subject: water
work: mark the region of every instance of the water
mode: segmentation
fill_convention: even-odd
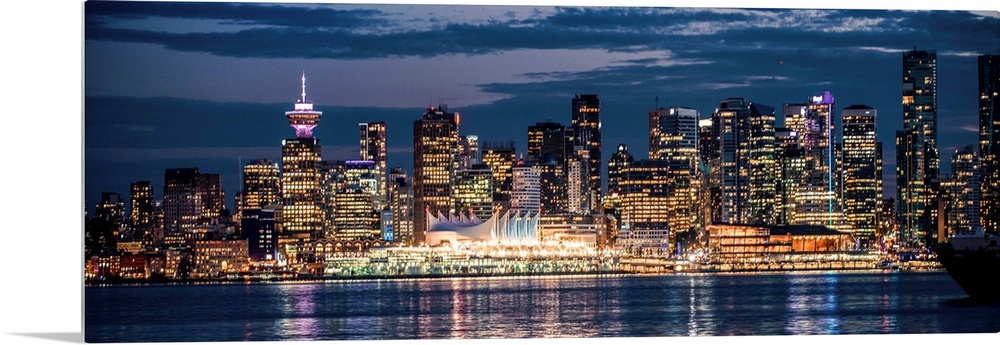
[[[85,287],[85,341],[90,342],[161,342],[380,339],[647,336],[834,334],[1000,333],[1000,305],[975,303],[943,272],[904,272],[722,274],[593,277],[588,276],[398,280],[326,283],[177,286]]]

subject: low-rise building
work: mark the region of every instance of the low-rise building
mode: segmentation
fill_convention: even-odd
[[[714,224],[707,227],[709,235],[710,260],[714,262],[764,262],[810,260],[824,260],[826,254],[845,254],[855,250],[857,241],[851,233],[837,230],[823,226],[809,225],[772,226],[739,225],[729,224]]]

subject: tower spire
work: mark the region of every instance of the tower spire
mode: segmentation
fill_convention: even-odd
[[[305,82],[306,80],[304,70],[302,71],[301,84],[302,93],[301,96],[301,101],[302,103],[306,103],[306,94],[305,87],[306,89]]]

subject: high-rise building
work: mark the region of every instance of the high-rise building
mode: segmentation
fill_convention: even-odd
[[[221,174],[200,174],[198,183],[202,209],[200,218],[215,219],[219,217],[225,207],[225,194],[222,189],[221,178]]]
[[[713,164],[713,158],[718,157],[719,153],[718,146],[719,142],[718,127],[714,126],[712,117],[699,119],[698,127],[699,159],[700,201],[701,206],[699,210],[699,220],[702,225],[708,225],[717,220],[713,215],[721,215],[721,190],[720,185],[713,183],[713,177],[716,176],[720,168],[717,164]]]
[[[424,243],[427,227],[426,214],[450,213],[453,205],[452,184],[454,178],[456,159],[458,152],[458,126],[460,115],[456,113],[448,112],[446,106],[441,106],[437,108],[431,107],[423,114],[421,119],[414,122],[414,174],[413,178],[414,194],[414,244],[420,244]]]
[[[201,213],[201,194],[198,190],[200,173],[198,168],[176,168],[165,170],[165,177],[163,197],[164,244],[170,246],[180,245],[184,244],[184,234],[193,230]]]
[[[775,128],[775,157],[777,162],[775,208],[776,212],[775,225],[788,225],[795,219],[796,205],[796,196],[802,184],[805,165],[805,158],[799,142],[798,133],[786,128]]]
[[[341,187],[337,190],[334,198],[336,207],[334,209],[333,226],[334,238],[340,240],[381,239],[380,212],[373,207],[375,195],[370,189],[358,184],[349,184]]]
[[[581,147],[583,146],[577,146],[579,149],[576,154],[570,157],[566,164],[565,178],[566,184],[566,204],[567,211],[571,214],[591,214],[591,208],[589,182],[588,175],[589,151]]]
[[[540,212],[543,214],[558,214],[567,212],[567,200],[566,196],[567,192],[564,165],[559,163],[556,155],[552,152],[544,152],[537,163],[533,167],[539,171],[540,185]]]
[[[843,154],[841,168],[843,176],[843,200],[845,220],[854,236],[866,247],[874,243],[878,225],[878,217],[883,193],[882,188],[881,145],[877,142],[876,129],[877,110],[864,105],[853,105],[845,108],[842,113],[842,132]]]
[[[401,168],[394,168],[390,174],[390,188],[391,192],[389,201],[390,209],[393,215],[392,221],[393,233],[393,241],[405,245],[409,245],[413,243],[414,220],[414,191],[413,186],[409,179]]]
[[[596,94],[584,94],[582,95],[575,95],[572,101],[572,127],[575,142],[590,152],[588,164],[589,186],[592,205],[591,209],[597,209],[601,199],[602,183],[602,170],[603,158],[601,148],[601,135],[600,100]]]
[[[484,164],[475,164],[466,169],[461,169],[456,172],[454,187],[454,198],[456,214],[460,214],[471,218],[472,213],[481,219],[486,220],[493,216],[493,180],[491,171],[489,166]]]
[[[555,159],[558,164],[564,164],[566,158],[565,154],[567,150],[566,129],[563,125],[553,122],[540,122],[528,127],[527,131],[528,139],[527,160],[533,163],[540,162],[543,154],[550,153]],[[573,143],[567,143],[572,145]]]
[[[243,208],[248,209],[258,209],[266,206],[279,204],[281,197],[281,174],[278,164],[266,159],[256,159],[243,166],[243,185],[241,201]]]
[[[102,218],[112,221],[117,227],[121,228],[127,226],[125,214],[124,202],[119,193],[109,192],[102,192],[100,202],[95,208],[95,217]]]
[[[480,153],[479,140],[477,135],[466,135],[464,136],[459,136],[458,141],[458,150],[456,158],[457,165],[455,169],[470,169],[472,166],[481,162]]]
[[[747,101],[742,98],[731,98],[721,102],[720,107],[713,113],[712,124],[714,128],[712,132],[718,133],[718,150],[712,160],[712,183],[719,186],[719,201],[719,212],[712,216],[713,223],[743,224],[769,224],[774,221],[774,200],[776,196],[774,150],[774,111],[772,107]]]
[[[305,76],[303,73],[301,98],[296,102],[293,110],[285,113],[290,125],[296,130],[296,138],[282,140],[282,159],[281,186],[282,190],[281,229],[283,237],[310,240],[322,237],[324,212],[322,206],[322,197],[320,186],[321,145],[319,140],[313,137],[312,130],[318,125],[322,112],[313,109],[313,103],[307,100],[305,89]]]
[[[683,107],[671,107],[667,109],[658,109],[649,112],[650,152],[649,160],[665,160],[670,167],[669,188],[670,195],[668,205],[671,229],[675,232],[696,228],[699,217],[699,190],[700,186],[699,173],[699,159],[698,144],[699,140],[698,125],[700,114],[697,110]]]
[[[487,143],[482,151],[482,162],[490,167],[492,175],[493,193],[493,214],[502,214],[511,208],[510,202],[512,186],[512,170],[516,156],[515,147],[513,142],[505,143]]]
[[[518,212],[539,212],[540,208],[541,189],[540,182],[540,170],[520,158],[512,170],[511,211]]]
[[[270,205],[263,208],[250,208],[243,210],[241,220],[241,234],[240,239],[247,240],[249,256],[252,261],[267,261],[277,259],[277,244],[278,236],[275,215],[275,211],[276,205]]]
[[[668,161],[648,160],[640,160],[631,162],[622,168],[619,183],[621,205],[618,218],[621,223],[616,245],[627,250],[644,254],[662,255],[671,253],[671,235],[669,208],[669,190],[670,166]]]
[[[950,179],[948,183],[949,205],[946,217],[947,235],[968,234],[974,234],[974,229],[980,226],[980,189],[979,184],[980,158],[976,149],[973,145],[967,145],[957,150],[952,157]]]
[[[790,220],[790,224],[803,225],[820,225],[836,227],[843,227],[843,213],[838,201],[834,136],[835,125],[833,116],[835,103],[833,95],[828,91],[818,95],[810,96],[807,103],[786,104],[782,107],[786,127],[797,134],[805,165],[803,171],[802,180],[797,192],[795,200],[796,209],[795,218]]]
[[[136,181],[130,184],[130,222],[132,227],[137,229],[144,228],[151,228],[153,225],[153,190],[150,181]]]
[[[621,221],[620,213],[621,207],[621,198],[623,194],[622,186],[623,172],[634,160],[633,156],[628,151],[628,146],[622,143],[620,143],[608,162],[608,191],[603,200],[603,207],[606,211],[610,211],[610,215]]]
[[[377,168],[378,190],[376,199],[379,205],[383,205],[387,199],[387,191],[386,174],[388,173],[387,166],[387,127],[386,122],[364,122],[359,124],[360,130],[360,154],[361,160],[374,161]]]
[[[980,139],[979,144],[981,164],[980,181],[980,205],[981,223],[987,233],[1000,234],[1000,55],[984,55],[978,57]]]
[[[897,212],[899,231],[903,241],[912,244],[922,243],[926,244],[936,242],[936,221],[933,216],[938,198],[930,187],[932,181],[938,177],[940,164],[937,141],[937,60],[935,51],[919,51],[915,49],[902,53],[902,86],[903,130],[897,132],[896,138],[897,166],[896,172],[897,180]]]

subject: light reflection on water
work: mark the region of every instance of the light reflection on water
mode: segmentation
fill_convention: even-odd
[[[717,275],[705,274],[646,276],[589,276],[391,280],[387,281],[204,286],[158,286],[138,288],[86,288],[85,338],[89,342],[288,340],[467,338],[592,337],[738,335],[1000,332],[1000,307],[954,303],[965,295],[944,273],[898,273]]]

